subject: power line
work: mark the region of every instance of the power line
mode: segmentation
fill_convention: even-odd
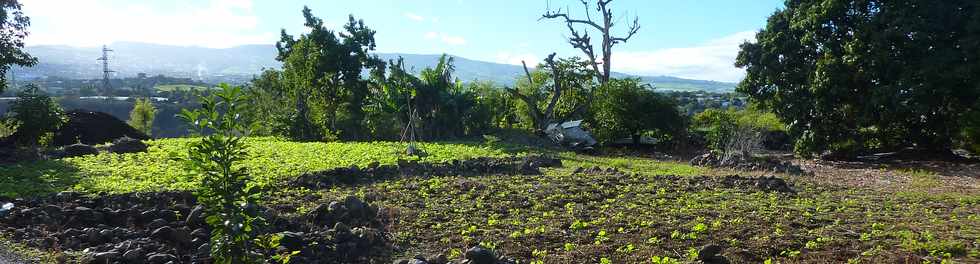
[[[115,72],[110,70],[109,65],[109,58],[108,53],[114,50],[108,49],[106,45],[103,45],[102,53],[102,57],[101,57],[96,60],[101,60],[103,65],[103,79],[102,84],[103,94],[107,99],[111,97],[111,92],[110,73]]]

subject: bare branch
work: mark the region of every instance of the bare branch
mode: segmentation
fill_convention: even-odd
[[[627,34],[625,37],[614,37],[610,39],[614,42],[611,44],[615,44],[627,41],[637,33],[641,27],[639,23],[638,22],[638,17],[634,17],[633,23],[631,24]]]
[[[567,13],[562,13],[560,8],[556,11],[551,11],[549,10],[545,12],[539,20],[546,19],[563,18],[566,23],[575,23],[588,25],[600,30],[602,30],[602,26],[591,20],[572,19]]]
[[[557,53],[551,53],[545,60],[552,70],[553,85],[553,89],[552,96],[548,105],[544,113],[545,117],[550,117],[560,97],[562,92],[561,79],[560,69],[555,65],[554,58]]]
[[[527,66],[525,61],[523,59],[522,62],[523,68],[529,83],[529,85],[533,85],[533,82],[531,74],[530,74]]]

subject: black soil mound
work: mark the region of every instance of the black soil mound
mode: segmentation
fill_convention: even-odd
[[[126,137],[142,140],[150,139],[150,137],[132,127],[125,122],[107,113],[83,110],[73,110],[66,113],[69,120],[60,130],[55,133],[52,144],[54,146],[65,146],[74,144],[80,142],[84,144],[95,145],[111,142],[117,138]]]

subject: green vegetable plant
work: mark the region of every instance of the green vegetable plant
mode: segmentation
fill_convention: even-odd
[[[200,178],[200,186],[196,191],[197,198],[205,208],[207,223],[212,226],[211,241],[211,255],[216,263],[258,263],[261,258],[253,252],[256,229],[264,220],[258,215],[257,200],[260,190],[249,184],[249,173],[242,163],[247,157],[246,146],[243,140],[248,133],[248,122],[243,118],[247,110],[247,99],[241,88],[222,84],[221,89],[208,96],[201,96],[200,100],[202,108],[194,110],[183,109],[179,116],[190,124],[194,133],[203,135],[199,141],[189,143],[187,156],[183,160],[189,172]]]

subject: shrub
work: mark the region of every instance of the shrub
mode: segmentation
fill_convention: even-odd
[[[732,110],[708,109],[703,112],[696,114],[692,119],[691,130],[704,135],[709,149],[729,153],[729,152],[746,154],[758,149],[763,139],[763,135],[768,132],[779,131],[785,131],[786,127],[774,114],[755,110]]]
[[[27,147],[45,146],[56,130],[67,121],[63,111],[58,104],[47,95],[40,92],[37,86],[30,84],[17,94],[17,99],[10,104],[10,111],[14,120],[18,123],[17,134],[19,134],[17,143]]]
[[[203,107],[192,111],[184,109],[179,116],[191,125],[194,133],[199,134],[209,133],[198,142],[189,144],[187,157],[183,160],[189,171],[201,177],[201,184],[196,193],[200,202],[206,209],[206,222],[212,226],[211,243],[211,255],[217,263],[256,263],[258,259],[252,252],[255,237],[253,233],[258,225],[265,221],[258,215],[257,202],[260,189],[249,183],[249,174],[243,163],[247,157],[246,147],[244,140],[250,128],[245,118],[247,99],[240,87],[233,87],[226,84],[220,84],[221,90],[209,96],[200,98]]]
[[[128,124],[147,135],[151,135],[153,124],[157,110],[151,101],[147,98],[142,98],[135,101],[132,111],[130,113],[130,117]]]
[[[0,119],[0,138],[4,138],[12,135],[16,132],[19,125],[16,120],[15,120],[11,118],[4,118]]]
[[[677,109],[676,103],[667,97],[650,90],[648,86],[641,85],[639,79],[613,79],[603,87],[596,99],[596,103],[593,108],[595,112],[594,131],[600,141],[609,142],[623,138],[632,138],[636,144],[642,134],[651,133],[655,136],[662,139],[670,139],[683,128],[684,120]]]
[[[962,129],[959,136],[961,141],[960,145],[971,152],[975,155],[980,155],[980,102],[978,102],[972,111],[964,114]]]

